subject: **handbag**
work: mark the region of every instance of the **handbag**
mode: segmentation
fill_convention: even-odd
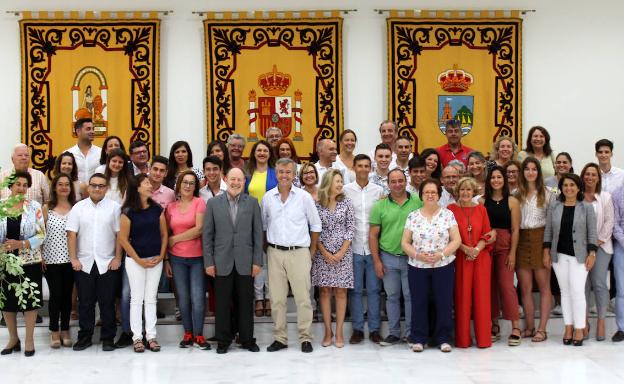
[[[42,254],[41,248],[39,247],[34,249],[28,249],[24,248],[20,249],[18,255],[21,260],[23,265],[29,265],[39,263],[41,263],[43,259]]]

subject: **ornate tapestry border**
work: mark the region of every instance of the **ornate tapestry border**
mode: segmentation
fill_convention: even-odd
[[[325,138],[337,139],[342,131],[344,122],[343,111],[342,63],[342,18],[281,19],[246,19],[234,20],[204,19],[205,59],[206,68],[207,140],[225,140],[235,130],[234,123],[236,119],[236,102],[231,77],[236,68],[235,56],[245,49],[258,49],[265,45],[282,45],[294,50],[307,50],[310,56],[314,56],[317,74],[317,91],[315,119],[318,131],[313,140],[313,153],[319,140]],[[245,27],[266,27],[265,31],[253,33],[254,44],[250,46],[242,46],[250,30]],[[294,29],[282,28],[287,26],[306,27],[317,27],[328,26],[324,33],[318,34],[311,28]],[[218,33],[219,43],[213,47],[212,35]],[[229,34],[217,29],[224,27],[234,27]],[[331,33],[337,34],[335,47],[330,44],[332,38]],[[303,43],[298,45],[294,42],[295,36]],[[302,155],[300,159],[309,159],[308,155]],[[212,104],[212,100],[217,100],[217,105]]]
[[[465,45],[472,49],[483,49],[494,55],[492,65],[497,72],[495,116],[497,130],[491,141],[502,135],[510,136],[521,147],[522,119],[522,96],[521,92],[522,76],[522,19],[512,18],[496,20],[488,19],[463,19],[451,20],[443,18],[399,18],[387,18],[388,50],[388,106],[389,118],[397,122],[399,126],[399,134],[411,137],[418,146],[418,136],[416,130],[415,92],[411,96],[407,91],[408,83],[414,83],[414,75],[417,68],[418,56],[425,50],[439,50],[446,46],[458,46]],[[465,28],[472,25],[507,26],[503,29],[487,28]],[[443,28],[418,28],[420,25],[438,24]],[[513,33],[509,28],[515,28],[515,39],[513,47],[509,42]],[[399,45],[394,43],[394,29],[399,35]],[[417,28],[405,28],[399,30],[402,25]],[[395,105],[395,100],[399,100],[399,104]]]
[[[57,50],[72,50],[82,46],[98,46],[107,51],[123,51],[129,58],[129,68],[134,76],[132,89],[131,122],[133,132],[131,140],[141,140],[147,143],[152,154],[159,153],[160,137],[159,114],[160,97],[159,93],[160,23],[159,19],[114,19],[108,20],[86,19],[25,19],[20,21],[22,67],[22,125],[21,132],[22,142],[30,147],[32,167],[50,175],[57,153],[65,148],[53,148],[53,142],[49,135],[53,123],[49,96],[50,92],[47,78]],[[45,31],[36,27],[58,26],[58,28]],[[113,27],[114,35],[101,27]],[[61,45],[63,38],[69,39],[69,45]],[[153,42],[149,44],[149,34],[153,32]],[[151,74],[153,83],[148,82]],[[133,25],[141,27],[132,29]]]

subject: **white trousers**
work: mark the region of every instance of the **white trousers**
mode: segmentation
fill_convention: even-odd
[[[588,274],[584,263],[580,263],[575,257],[568,255],[559,253],[557,262],[552,264],[560,287],[561,295],[561,304],[564,322],[565,325],[572,325],[576,329],[586,328],[586,307],[585,286]]]
[[[137,263],[130,257],[126,257],[126,271],[130,287],[130,325],[133,336],[133,340],[142,340],[143,320],[142,315],[144,303],[145,307],[145,323],[146,339],[149,340],[156,337],[156,327],[157,317],[156,312],[157,294],[163,266],[162,262],[151,268],[144,268]]]

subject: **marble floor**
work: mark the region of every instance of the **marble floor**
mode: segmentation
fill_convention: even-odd
[[[214,350],[180,349],[176,346],[183,332],[180,325],[158,325],[159,340],[163,347],[160,353],[146,352],[142,354],[135,354],[130,347],[112,352],[102,352],[100,343],[80,353],[67,348],[53,351],[48,345],[48,331],[43,325],[36,328],[36,356],[25,358],[22,353],[0,357],[0,384],[41,383],[49,384],[90,383],[124,384],[145,383],[286,383],[380,383],[500,383],[509,384],[566,383],[624,383],[624,343],[616,344],[609,341],[615,327],[613,318],[607,319],[608,341],[596,342],[594,336],[581,347],[565,346],[561,345],[562,321],[559,317],[549,323],[549,339],[542,343],[531,343],[529,339],[524,339],[520,347],[510,348],[501,340],[489,349],[454,349],[452,353],[444,354],[435,349],[428,349],[419,354],[411,352],[405,343],[389,347],[380,347],[368,341],[356,346],[348,345],[341,349],[332,346],[324,348],[315,340],[313,354],[301,354],[296,337],[296,324],[289,322],[290,347],[286,350],[269,354],[264,350],[271,342],[271,323],[256,324],[256,336],[262,351],[254,354],[234,347],[226,355],[217,355]],[[0,347],[5,346],[8,338],[5,328],[0,328]],[[322,324],[314,323],[315,335],[322,335]],[[205,335],[213,335],[213,324],[206,324]],[[503,341],[509,333],[509,325],[503,324]],[[351,329],[348,323],[345,330],[346,338],[350,335]],[[24,329],[19,328],[22,341]]]

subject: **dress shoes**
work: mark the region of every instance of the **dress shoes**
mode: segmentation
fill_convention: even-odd
[[[133,345],[133,343],[132,334],[126,332],[122,332],[119,337],[117,341],[114,343],[114,347],[119,349],[127,347]]]
[[[219,343],[217,346],[216,353],[219,354],[223,354],[227,353],[229,346],[230,345]]]
[[[619,342],[624,341],[624,331],[622,331],[618,330],[612,337],[612,341],[615,342]]]
[[[102,350],[107,352],[114,351],[116,348],[116,346],[113,340],[102,340]]]
[[[27,350],[25,350],[24,353],[25,357],[31,357],[35,355],[35,351],[34,349],[29,351]]]
[[[301,344],[301,351],[304,353],[309,353],[313,352],[313,348],[311,342],[307,341],[306,341],[302,343]]]
[[[255,342],[252,342],[241,345],[244,350],[245,349],[250,352],[259,352],[260,350],[258,346]]]
[[[81,351],[86,349],[92,346],[92,342],[91,337],[81,337],[83,338],[79,338],[77,342],[72,347],[74,351]]]
[[[280,342],[276,340],[271,345],[267,347],[267,352],[275,352],[280,350],[285,349],[288,347],[287,345]]]
[[[12,352],[17,352],[21,351],[21,342],[19,339],[12,347],[4,349],[1,352],[0,350],[0,355],[6,355],[14,353]]]
[[[383,339],[378,331],[374,331],[369,333],[369,340],[376,344],[380,344]]]
[[[353,330],[353,332],[349,340],[349,343],[352,344],[358,344],[362,342],[364,337],[364,333],[362,331],[358,330]]]

